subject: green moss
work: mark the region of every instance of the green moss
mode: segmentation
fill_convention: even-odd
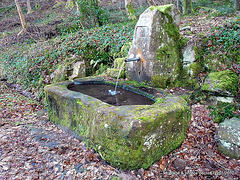
[[[172,16],[168,13],[171,9],[171,6],[167,5],[165,6],[160,6],[160,11],[163,12],[163,18],[168,19],[168,21],[166,21],[162,24],[163,29],[159,36],[161,42],[163,42],[161,46],[156,50],[156,58],[159,62],[160,60],[159,66],[156,67],[155,72],[164,72],[163,74],[159,74],[152,77],[151,82],[155,87],[159,87],[163,88],[171,86],[175,86],[174,85],[179,78],[180,77],[182,77],[182,56],[181,49],[185,46],[187,39],[181,38],[180,35],[179,30],[174,24]],[[168,33],[167,34],[170,39],[170,40],[166,41],[161,38],[164,37],[164,33]],[[151,7],[152,11],[154,9],[159,9],[157,8]]]
[[[114,68],[120,69],[122,65],[125,61],[125,59],[128,59],[125,57],[121,58],[116,58],[114,61]],[[123,68],[122,70],[124,70]]]
[[[170,84],[171,86],[171,76],[161,75],[156,75],[156,74],[152,76],[151,81],[152,82],[150,82],[153,87],[161,88],[165,88],[169,86]]]
[[[128,3],[126,7],[128,12],[128,14],[131,20],[136,21],[137,19],[137,18],[134,11],[133,6],[131,1],[130,3]]]
[[[120,84],[125,85],[137,87],[149,87],[145,84],[147,83],[135,81],[133,80],[126,80],[121,82],[120,83]]]
[[[201,87],[203,91],[204,90],[211,90],[211,88],[215,89],[213,90],[217,90],[219,89],[223,91],[228,91],[234,94],[235,96],[237,93],[238,83],[238,79],[236,74],[230,70],[224,70],[226,71],[214,72],[210,73],[206,79],[207,83],[203,83],[205,84]],[[212,83],[212,87],[211,86]]]
[[[169,5],[155,6],[150,6],[150,10],[155,10],[156,9],[165,14],[169,13],[171,10],[171,5],[173,4],[167,4]]]
[[[197,77],[199,74],[200,73],[204,70],[203,69],[202,65],[198,62],[193,62],[195,63],[190,64],[189,68],[192,72],[192,76],[195,77]]]
[[[161,104],[165,103],[165,102],[164,98],[157,98],[156,102],[154,103]]]

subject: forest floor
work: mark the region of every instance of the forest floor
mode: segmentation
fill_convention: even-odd
[[[209,116],[210,112],[205,105],[197,104],[192,105],[192,118],[184,141],[180,147],[153,164],[147,170],[141,169],[134,171],[125,171],[112,167],[102,159],[98,153],[91,149],[88,149],[85,143],[80,141],[71,133],[59,128],[58,126],[49,121],[46,110],[37,102],[30,98],[28,93],[23,91],[16,85],[11,85],[4,81],[0,81],[0,174],[0,179],[103,179],[108,179],[120,177],[124,180],[147,179],[234,179],[240,179],[240,160],[231,159],[223,155],[217,151],[217,141],[218,143],[217,130],[218,125]],[[201,33],[208,34],[212,27],[222,25],[227,19],[231,19],[235,17],[214,17],[206,18],[207,15],[202,14],[202,16],[196,16],[185,18],[182,22],[181,27],[191,26],[181,31],[182,36],[190,38],[190,42],[195,43]],[[16,35],[20,28],[13,30],[13,33],[0,40],[0,47],[14,41],[21,42],[23,39],[16,39]],[[35,33],[37,39],[40,35],[35,32],[40,32],[44,34],[42,30],[33,25],[36,29],[32,30],[29,28],[28,34],[31,39]],[[10,24],[9,28],[20,27],[19,22],[15,22],[19,24]],[[48,28],[47,31],[54,36],[55,29]],[[169,93],[175,93],[180,90],[172,89]],[[55,27],[58,21],[56,20],[52,27]],[[34,18],[31,22],[35,22]],[[46,23],[46,26],[50,25]]]

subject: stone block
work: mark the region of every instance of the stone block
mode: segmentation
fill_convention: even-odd
[[[200,88],[203,90],[221,94],[222,95],[234,95],[237,93],[238,83],[238,79],[236,73],[235,73],[230,70],[224,70],[226,71],[215,72],[211,72],[207,77],[204,82],[202,87]]]
[[[152,6],[150,7],[140,15],[139,19],[135,27],[134,35],[132,45],[129,51],[128,55],[128,59],[138,57],[142,58],[140,61],[136,61],[128,62],[126,66],[127,68],[127,75],[130,79],[138,81],[150,81],[152,76],[156,75],[169,77],[173,81],[176,79],[180,72],[182,65],[180,58],[180,36],[178,27],[180,22],[180,17],[179,12],[173,4],[161,6],[156,7]]]
[[[79,78],[84,77],[86,76],[86,72],[85,69],[86,69],[84,61],[79,61],[75,63],[74,62],[73,68],[73,72],[71,76],[68,78],[71,80],[75,78]]]
[[[219,124],[218,133],[218,135],[220,139],[218,150],[229,157],[239,159],[240,157],[240,119],[234,117]]]
[[[186,102],[182,98],[174,96],[167,96],[164,98],[156,98],[154,104],[150,105],[137,105],[115,106],[105,103],[93,97],[77,92],[68,90],[66,87],[74,82],[68,81],[62,83],[46,86],[46,95],[48,103],[48,115],[51,121],[69,129],[74,131],[80,138],[84,140],[101,155],[101,157],[112,165],[124,169],[132,169],[147,168],[156,161],[181,145],[185,137],[191,117],[191,111]],[[87,78],[84,83],[92,80]],[[144,93],[138,90],[137,93]]]

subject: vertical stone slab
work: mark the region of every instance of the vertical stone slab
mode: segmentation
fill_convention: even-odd
[[[142,59],[139,61],[127,62],[127,75],[130,79],[138,81],[150,81],[152,76],[157,75],[161,75],[166,76],[174,80],[177,76],[179,72],[178,73],[179,66],[181,66],[180,58],[179,45],[178,46],[180,37],[178,28],[180,23],[180,16],[179,12],[173,4],[168,4],[170,5],[158,6],[156,7],[152,6],[147,9],[140,17],[135,27],[135,28],[132,46],[129,51],[128,58],[140,57]]]

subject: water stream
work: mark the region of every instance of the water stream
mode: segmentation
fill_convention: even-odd
[[[119,91],[117,91],[117,87],[120,75],[125,63],[125,61],[124,61],[121,66],[118,74],[116,83],[115,88],[114,90],[108,90],[109,94],[113,96],[118,94],[119,93],[121,92]]]

